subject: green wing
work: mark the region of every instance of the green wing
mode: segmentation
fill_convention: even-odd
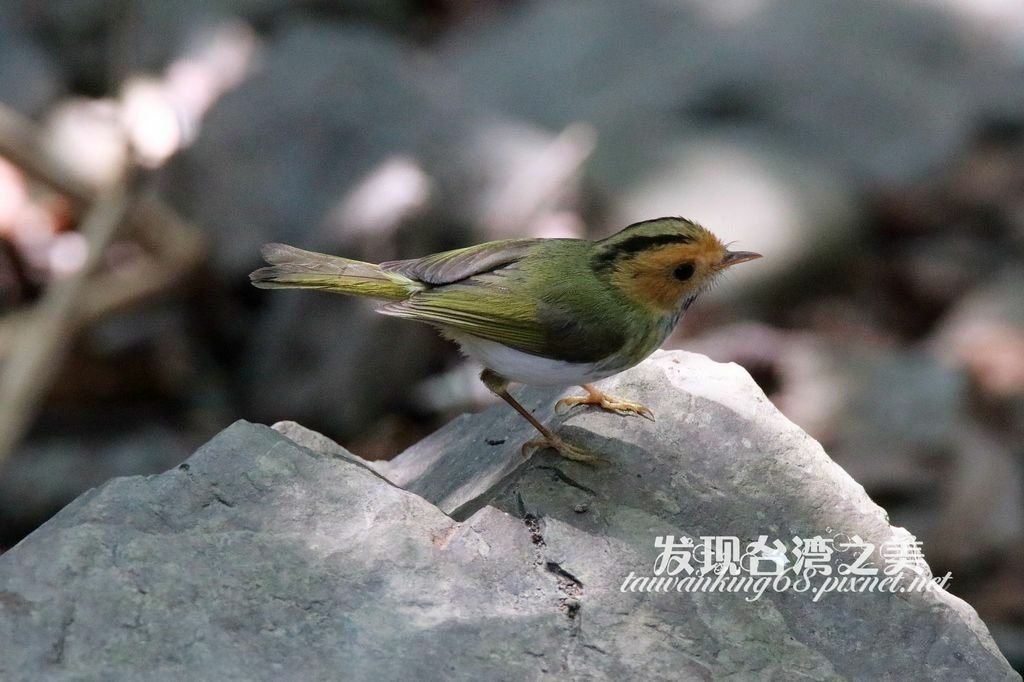
[[[544,354],[547,335],[535,318],[535,305],[528,300],[518,301],[508,295],[479,287],[464,287],[457,285],[414,296],[402,302],[386,305],[378,309],[383,314],[426,322],[440,327],[466,332],[475,336],[504,344],[529,353]]]
[[[454,284],[436,286],[411,296],[403,301],[385,305],[377,310],[383,314],[426,322],[440,327],[466,332],[478,337],[502,343],[530,353],[543,354],[547,335],[536,316],[537,302],[524,289],[508,279],[515,280],[518,273],[498,270],[476,275]]]
[[[530,353],[543,353],[546,333],[536,320],[536,303],[530,295],[519,270],[513,266],[528,255],[542,239],[517,239],[495,241],[409,260],[382,263],[381,268],[430,285],[428,289],[400,302],[378,308],[382,314],[425,322],[441,327],[466,332],[482,338],[506,344]]]
[[[381,268],[430,285],[446,285],[461,281],[473,276],[493,271],[518,261],[527,256],[531,249],[544,239],[514,239],[494,241],[474,246],[429,255],[418,259],[391,261],[379,264]]]
[[[538,239],[494,242],[415,260],[382,264],[384,268],[431,285],[403,300],[378,308],[383,314],[426,322],[444,329],[455,330],[500,343],[524,352],[572,362],[593,362],[618,351],[625,341],[620,325],[609,324],[600,311],[608,306],[593,306],[593,296],[600,296],[585,258],[580,259],[575,250],[588,248],[580,240],[547,240],[545,255],[529,256]],[[562,263],[551,273],[551,261]]]

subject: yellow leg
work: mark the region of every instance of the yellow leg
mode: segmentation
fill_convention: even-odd
[[[613,396],[605,394],[591,384],[581,384],[582,388],[587,391],[587,395],[564,398],[558,401],[555,408],[556,413],[561,413],[558,408],[564,407],[571,408],[578,405],[599,405],[602,409],[619,412],[634,413],[654,421],[654,416],[650,409],[642,404]]]
[[[555,450],[562,456],[568,459],[590,464],[607,463],[604,458],[591,454],[576,446],[569,444],[543,425],[527,410],[511,396],[507,389],[509,382],[503,377],[485,368],[481,375],[481,380],[489,390],[506,402],[534,427],[541,434],[540,438],[533,439],[525,443],[521,448],[522,456],[528,456],[534,449],[550,447]]]

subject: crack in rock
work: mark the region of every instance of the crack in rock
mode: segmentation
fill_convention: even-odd
[[[583,594],[583,585],[578,579],[556,562],[548,560],[545,565],[546,570],[556,576],[559,590],[566,595],[559,602],[561,608],[568,618],[575,619],[582,605],[581,598]]]
[[[551,471],[556,479],[572,487],[580,490],[592,495],[596,495],[596,492],[591,488],[573,479],[563,471],[557,467],[546,465],[540,465],[535,468],[550,471]]]
[[[62,665],[64,662],[65,652],[69,631],[75,620],[74,606],[68,608],[62,620],[57,640],[50,651],[49,662],[54,665]]]
[[[216,502],[227,508],[233,508],[237,505],[220,492],[216,483],[211,483],[204,480],[201,476],[197,476],[191,469],[187,462],[179,465],[178,470],[185,474],[185,475],[191,483],[203,489],[212,497],[201,505],[204,510]],[[252,483],[250,479],[246,476],[247,480]]]
[[[527,511],[521,495],[517,492],[516,497],[521,517],[530,534],[531,540],[536,547],[536,564],[544,566],[545,570],[554,576],[559,590],[564,596],[558,600],[559,609],[571,620],[576,621],[575,626],[569,636],[576,637],[579,631],[579,623],[576,619],[582,607],[583,586],[582,582],[558,563],[547,559],[543,551],[546,546],[546,542],[543,536],[543,522],[541,518]]]

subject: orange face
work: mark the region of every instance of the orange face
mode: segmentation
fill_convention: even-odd
[[[723,269],[734,263],[752,259],[756,254],[730,254],[717,238],[707,231],[692,243],[668,244],[642,251],[617,262],[610,280],[629,297],[644,306],[661,313],[669,313],[675,310],[684,299],[699,292]]]

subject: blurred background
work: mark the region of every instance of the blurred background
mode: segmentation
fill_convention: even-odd
[[[919,537],[935,574],[953,571],[952,590],[977,608],[1014,666],[1024,667],[1024,10],[1020,0],[587,0],[54,0],[4,0],[0,12],[0,551],[8,548],[83,491],[114,476],[156,473],[174,466],[233,419],[299,421],[368,458],[389,458],[459,413],[490,401],[472,368],[429,328],[375,315],[365,302],[316,293],[262,292],[247,284],[262,243],[273,240],[374,261],[407,257],[512,236],[605,236],[633,221],[683,214],[765,259],[738,269],[693,309],[668,344],[744,364],[778,407],[819,441],[900,524]]]

